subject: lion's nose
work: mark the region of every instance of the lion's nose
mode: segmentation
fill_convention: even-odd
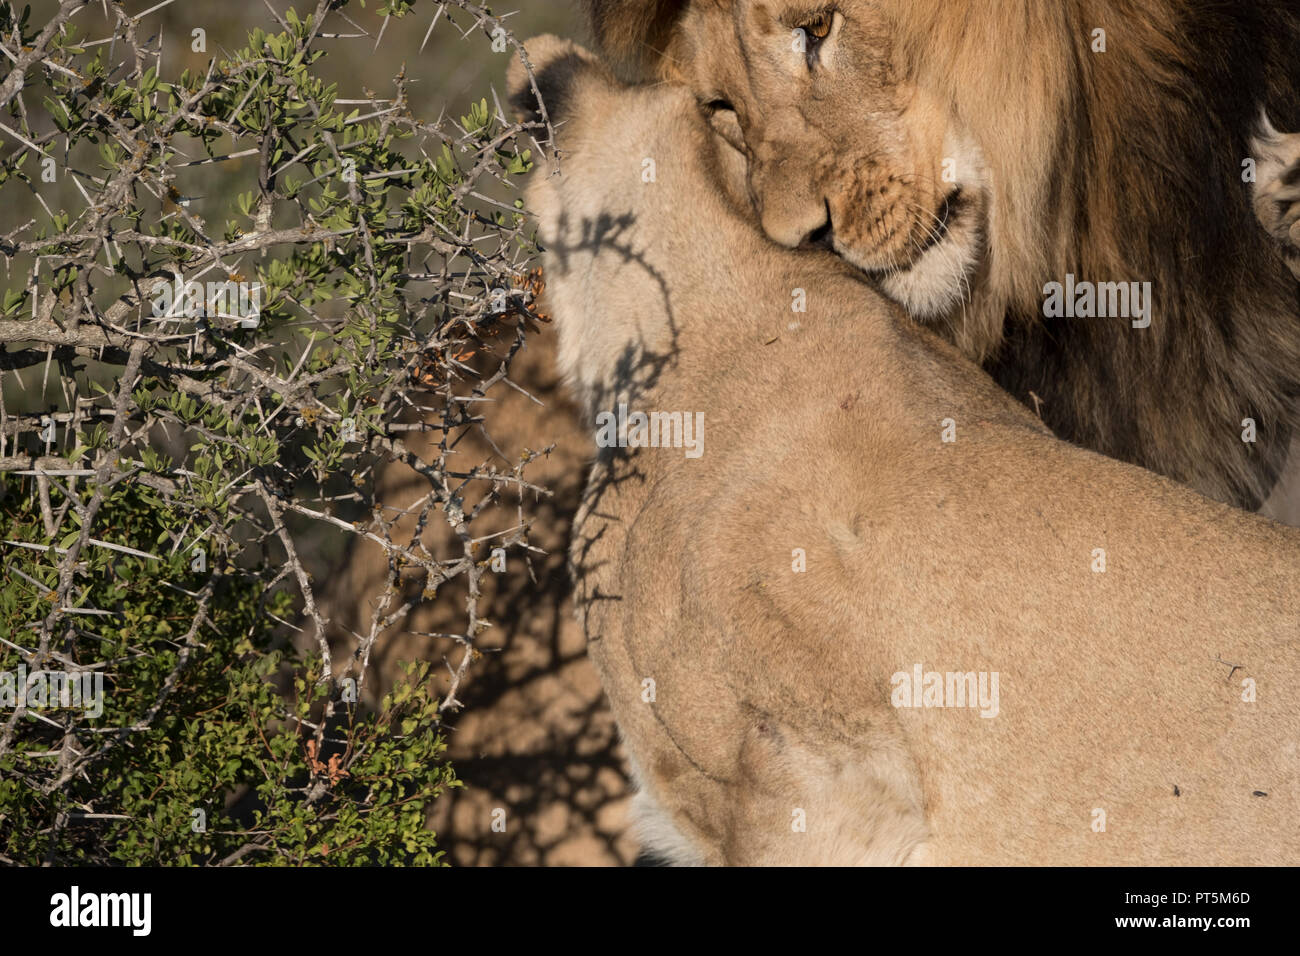
[[[829,215],[824,224],[808,234],[800,245],[801,248],[819,248],[834,252],[834,237],[832,224]]]
[[[824,204],[820,207],[794,203],[774,202],[769,200],[762,205],[761,224],[765,233],[774,241],[783,246],[794,248],[829,242],[833,230],[829,213]]]
[[[815,238],[830,232],[831,218],[825,201],[787,183],[768,188],[768,182],[758,182],[752,192],[758,207],[760,224],[765,234],[773,241],[788,248],[800,247]]]

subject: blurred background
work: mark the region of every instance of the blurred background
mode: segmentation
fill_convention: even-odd
[[[503,86],[507,54],[485,61],[476,45],[461,42],[443,23],[428,33],[437,5],[426,0],[415,0],[405,18],[391,18],[384,28],[384,0],[356,0],[343,11],[358,29],[374,38],[371,44],[337,41],[320,73],[348,87],[383,90],[403,64],[414,81],[412,103],[434,108],[444,103],[457,107],[486,94],[490,85]],[[93,0],[89,7],[74,18],[81,38],[95,40],[111,36],[116,18],[110,15],[116,5],[132,16],[157,7],[140,22],[141,39],[160,32],[167,40],[164,55],[164,70],[204,70],[209,57],[247,45],[247,34],[257,26],[269,30],[276,26],[263,0],[133,0],[109,5]],[[584,33],[582,18],[571,0],[510,0],[487,5],[494,14],[505,17],[519,40],[544,31],[577,37]],[[58,0],[31,0],[31,22],[48,21],[60,6]],[[282,14],[292,6],[301,17],[315,9],[315,0],[299,0],[295,3],[272,0],[273,7]],[[205,30],[207,53],[192,52],[193,29]],[[452,13],[456,22],[469,27],[473,19],[458,11]],[[423,87],[423,100],[415,93]]]

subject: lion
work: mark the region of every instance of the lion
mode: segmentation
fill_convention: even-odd
[[[1174,478],[1212,497],[1253,510],[1266,498],[1286,460],[1300,396],[1300,137],[1274,130],[1300,130],[1300,9],[1293,0],[1208,4],[1179,0],[979,0],[585,0],[598,43],[626,74],[686,82],[717,128],[747,156],[749,194],[766,235],[784,246],[823,245],[875,279],[882,291],[985,367],[1063,438]],[[1256,167],[1277,160],[1268,191],[1251,182]]]
[[[561,152],[532,174],[525,202],[538,221],[561,368],[580,397],[597,448],[570,550],[579,616],[639,785],[633,811],[646,849],[675,864],[1294,864],[1300,861],[1297,727],[1300,660],[1293,635],[1300,610],[1300,531],[1206,498],[1174,481],[1061,440],[967,356],[877,292],[846,259],[822,248],[788,248],[764,237],[746,197],[746,159],[708,126],[690,89],[673,83],[628,88],[590,52],[552,36],[526,44]],[[537,109],[523,68],[513,67],[508,84],[517,111]],[[792,289],[806,295],[806,313],[791,313]]]

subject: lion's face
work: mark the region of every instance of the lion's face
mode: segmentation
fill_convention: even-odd
[[[782,245],[826,244],[857,267],[879,277],[886,291],[919,318],[944,315],[962,300],[983,254],[988,178],[981,151],[939,99],[903,77],[889,24],[876,3],[859,0],[717,0],[688,6],[671,58],[713,117],[714,126],[746,155],[751,197],[766,235]]]

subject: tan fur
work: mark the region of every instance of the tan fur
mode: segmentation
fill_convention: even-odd
[[[587,53],[552,37],[528,43],[551,115],[561,119],[562,171],[535,173],[527,201],[539,218],[562,363],[592,413],[626,400],[633,409],[704,412],[704,454],[692,460],[675,448],[604,449],[591,473],[572,548],[579,615],[639,781],[638,812],[651,849],[682,863],[1256,864],[1300,862],[1296,688],[1300,679],[1300,533],[1208,500],[1163,478],[1061,442],[965,357],[869,289],[843,261],[822,251],[787,251],[764,239],[737,201],[736,163],[679,86],[625,89]],[[1000,673],[1000,709],[989,719],[968,708],[894,708],[890,681],[919,662],[926,670]],[[791,313],[793,289],[807,292],[807,314]],[[644,158],[656,160],[655,182],[643,182]],[[794,548],[806,552],[806,572],[792,570]],[[954,420],[956,442],[941,441],[944,419]],[[1105,572],[1095,572],[1095,549],[1105,549]]]
[[[1232,6],[1177,0],[810,0],[585,0],[602,44],[633,71],[684,82],[747,156],[749,196],[768,237],[789,247],[817,240],[877,279],[880,289],[980,363],[1063,438],[1168,475],[1220,500],[1257,508],[1278,476],[1300,412],[1300,301],[1292,272],[1300,258],[1295,165],[1285,193],[1250,186],[1241,174],[1243,158],[1264,159],[1270,147],[1256,120],[1263,105],[1281,130],[1300,130],[1300,11],[1289,0],[1247,0]],[[1070,276],[1089,282],[1150,283],[1149,327],[1133,328],[1128,316],[1076,318],[1044,315],[1045,286]],[[795,30],[831,10],[834,26],[812,55],[794,52]],[[1259,429],[1255,443],[1238,439],[1246,417]],[[1107,30],[1105,52],[1093,48],[1098,27]]]
[[[1253,199],[1256,214],[1269,233],[1280,243],[1289,268],[1300,280],[1300,134],[1283,134],[1274,128],[1265,114],[1261,119],[1256,151],[1260,157],[1257,169],[1257,178]]]

